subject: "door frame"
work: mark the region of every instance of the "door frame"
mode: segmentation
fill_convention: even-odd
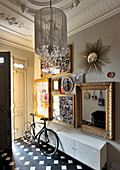
[[[13,65],[15,61],[23,61],[25,65],[25,99],[26,107],[25,105],[26,112],[27,113],[27,60],[25,57],[24,59],[19,57],[20,58],[14,57],[12,54],[11,56],[11,124],[12,128],[11,126],[12,132],[12,140],[13,142],[15,138],[14,131],[14,66]],[[25,122],[27,119],[27,115],[26,113],[25,115]]]

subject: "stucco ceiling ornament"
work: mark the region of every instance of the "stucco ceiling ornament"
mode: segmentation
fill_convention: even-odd
[[[84,51],[80,53],[81,59],[80,68],[84,68],[85,73],[89,73],[94,72],[99,73],[103,73],[102,70],[102,66],[104,66],[109,63],[110,63],[110,59],[107,57],[107,53],[110,51],[111,47],[110,45],[106,46],[108,45],[103,45],[102,41],[103,40],[99,39],[94,43],[93,44],[91,43],[86,43],[86,46]]]
[[[16,18],[14,16],[10,16],[10,15],[4,13],[0,13],[0,20],[2,20],[8,23],[9,25],[18,27],[19,28],[24,28],[28,30],[30,30],[30,28],[24,25],[24,23],[20,21]]]

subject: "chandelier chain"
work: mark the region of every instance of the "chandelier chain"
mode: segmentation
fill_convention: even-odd
[[[52,6],[52,1],[50,0],[50,9]]]

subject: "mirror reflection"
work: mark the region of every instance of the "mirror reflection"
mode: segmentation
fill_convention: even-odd
[[[92,52],[92,53],[88,55],[88,62],[91,63],[96,62],[98,58],[97,54],[94,52]]]
[[[83,124],[90,125],[88,126],[93,126],[98,128],[105,129],[106,127],[106,108],[105,110],[106,106],[105,101],[106,101],[105,90],[82,90],[82,120]]]

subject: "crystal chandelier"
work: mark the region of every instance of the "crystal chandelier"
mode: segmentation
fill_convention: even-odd
[[[58,56],[65,55],[67,51],[67,18],[64,12],[61,10],[57,8],[52,7],[51,4],[51,0],[50,1],[50,7],[47,7],[43,8],[36,12],[35,17],[35,52],[41,57],[47,57],[51,56],[52,57]]]

